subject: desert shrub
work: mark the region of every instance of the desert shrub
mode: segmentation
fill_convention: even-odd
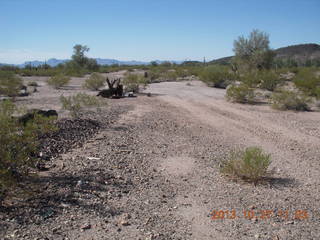
[[[83,87],[87,89],[93,90],[95,91],[104,86],[105,80],[103,76],[97,73],[92,73],[90,77],[86,79],[84,84]]]
[[[232,85],[227,88],[226,95],[227,100],[232,102],[245,103],[254,103],[255,94],[253,89],[248,86],[245,84],[241,83],[240,85]]]
[[[221,173],[222,173],[228,176],[243,179],[243,180],[255,183],[255,184],[268,175],[268,168],[271,162],[271,157],[269,154],[265,154],[261,148],[255,147],[249,147],[242,151],[233,151],[230,155],[228,159],[222,163],[221,169]]]
[[[190,74],[188,70],[189,69],[181,68],[176,68],[175,71],[176,69],[176,73],[177,77],[181,78],[185,78],[189,76],[190,76]]]
[[[158,67],[152,67],[148,72],[148,76],[149,82],[152,82],[150,83],[160,81],[160,77],[162,76],[162,70]]]
[[[272,107],[279,110],[289,110],[302,111],[306,111],[310,110],[308,104],[311,100],[308,97],[303,94],[291,91],[282,90],[282,91],[277,92],[273,93],[271,99],[272,103]]]
[[[281,82],[280,75],[276,73],[273,71],[263,70],[265,71],[259,71],[257,75],[257,77],[260,83],[260,88],[265,89],[270,91],[274,91],[276,88]]]
[[[201,80],[207,84],[207,85],[219,88],[225,88],[235,80],[236,80],[236,76],[226,67],[220,66],[209,66],[211,67],[206,67],[200,74],[200,80]]]
[[[48,79],[47,81],[48,85],[49,85],[55,88],[56,89],[60,88],[66,85],[70,82],[70,77],[66,76],[62,74],[58,74],[58,75],[53,76]]]
[[[59,69],[55,68],[44,69],[42,68],[35,68],[31,69],[23,68],[18,70],[18,73],[23,76],[52,76],[57,75],[60,71]]]
[[[34,81],[30,82],[27,84],[29,86],[38,87],[38,83]]]
[[[25,125],[19,123],[17,118],[11,116],[19,110],[11,101],[2,101],[0,104],[0,150],[0,203],[6,195],[17,187],[17,183],[25,176],[29,174],[30,169],[34,166],[35,161],[34,156],[38,146],[38,136],[54,130],[53,119],[36,115],[34,119]]]
[[[71,116],[78,119],[85,108],[95,107],[99,108],[101,104],[100,100],[96,96],[92,96],[84,93],[78,93],[78,94],[71,96],[66,97],[62,96],[60,96],[60,101],[62,104],[62,109],[69,111]]]
[[[15,96],[19,95],[22,84],[23,83],[21,78],[17,76],[12,72],[6,71],[0,71],[0,94],[3,95],[11,97],[15,97]]]
[[[178,77],[178,75],[176,71],[174,70],[168,70],[164,72],[163,72],[160,77],[165,81],[176,81]]]
[[[307,95],[310,96],[316,97],[320,100],[320,75],[316,75],[316,69],[310,68],[301,68],[294,78],[294,82],[297,87]]]
[[[126,91],[133,92],[139,92],[139,88],[141,85],[146,86],[147,84],[147,80],[144,76],[136,74],[128,74],[124,77],[123,82],[123,83],[126,87]]]

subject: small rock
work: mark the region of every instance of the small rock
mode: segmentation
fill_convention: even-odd
[[[91,157],[87,157],[89,161],[90,160],[100,160],[102,158]]]
[[[285,222],[285,225],[294,224],[294,221],[287,221],[289,222]]]
[[[85,224],[81,226],[81,229],[84,230],[91,229],[92,225],[91,227],[91,224]]]
[[[128,226],[131,224],[126,220],[121,220],[120,223],[122,226]]]

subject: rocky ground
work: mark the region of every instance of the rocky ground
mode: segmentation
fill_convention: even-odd
[[[99,123],[99,128],[63,153],[47,162],[49,170],[41,173],[39,178],[32,178],[34,188],[25,199],[11,199],[0,211],[0,239],[186,239],[320,239],[320,190],[319,186],[320,132],[320,114],[316,112],[300,113],[275,111],[264,105],[249,106],[227,103],[223,98],[224,90],[208,88],[195,81],[188,85],[184,82],[152,84],[146,91],[154,93],[152,97],[143,96],[108,101],[108,106],[98,115],[91,113],[91,118]],[[267,184],[255,186],[239,182],[233,182],[220,175],[219,168],[221,161],[227,157],[231,150],[249,146],[259,146],[272,155],[274,175]],[[219,219],[215,211],[224,211],[224,219]]]

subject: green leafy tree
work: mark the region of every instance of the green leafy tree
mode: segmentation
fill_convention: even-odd
[[[81,67],[85,67],[88,61],[88,58],[84,54],[90,50],[86,45],[82,45],[78,44],[73,47],[74,51],[74,53],[71,58],[76,63]]]
[[[72,59],[67,66],[70,68],[72,68],[74,72],[78,72],[82,70],[80,69],[86,69],[92,71],[98,71],[99,67],[96,60],[92,58],[88,58],[85,54],[90,50],[86,45],[82,45],[78,44],[73,47],[73,52]]]
[[[233,50],[235,53],[235,59],[238,65],[247,70],[250,69],[269,69],[272,65],[273,60],[275,55],[273,51],[270,49],[269,44],[270,43],[268,34],[259,30],[255,29],[250,34],[248,38],[241,36],[236,40],[234,42],[234,46]]]

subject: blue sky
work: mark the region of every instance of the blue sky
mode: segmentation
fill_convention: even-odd
[[[164,60],[202,60],[204,56],[209,60],[232,55],[233,42],[239,35],[248,35],[252,29],[261,29],[270,35],[271,48],[275,48],[302,43],[320,43],[320,0],[227,0],[138,0],[86,0],[0,0],[0,62],[11,63],[21,63],[25,61],[49,59],[53,57],[61,59],[68,58],[72,55],[72,47],[76,44],[83,44],[90,47],[89,57],[112,58],[123,60],[137,60],[148,61],[157,59]]]

